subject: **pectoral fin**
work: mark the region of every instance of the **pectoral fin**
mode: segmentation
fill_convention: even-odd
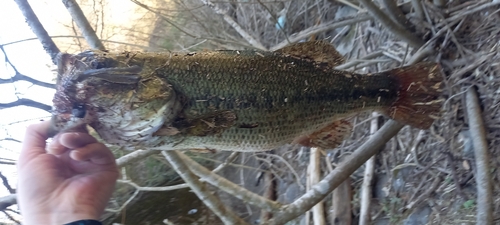
[[[326,64],[330,67],[333,68],[344,63],[345,61],[344,57],[336,50],[334,46],[327,42],[323,41],[308,41],[310,42],[305,42],[293,44],[283,48],[276,51],[280,53],[305,60],[310,60],[322,64]]]
[[[159,129],[154,135],[159,136],[168,136],[180,134],[194,136],[204,136],[218,134],[234,125],[236,120],[236,116],[233,112],[229,111],[219,111],[209,114],[203,115],[199,117],[191,119],[183,119],[175,122],[170,126],[165,126]]]
[[[343,120],[339,120],[331,123],[323,128],[308,135],[301,136],[294,140],[293,144],[299,144],[303,146],[310,147],[319,147],[325,149],[332,149],[336,147],[341,144],[343,140],[348,137],[352,129],[352,125],[349,121]]]

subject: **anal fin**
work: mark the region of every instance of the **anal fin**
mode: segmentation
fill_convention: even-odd
[[[349,121],[345,120],[337,120],[318,130],[311,133],[312,134],[302,136],[297,138],[292,142],[295,144],[299,144],[303,146],[310,147],[319,147],[325,149],[332,149],[336,147],[342,143],[342,141],[346,139],[351,132],[353,126]]]

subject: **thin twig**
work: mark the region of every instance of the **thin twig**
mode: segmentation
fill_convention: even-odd
[[[490,161],[490,157],[488,153],[488,145],[486,139],[486,134],[484,122],[482,118],[482,114],[478,97],[476,90],[472,87],[466,92],[466,106],[471,137],[474,149],[476,169],[477,199],[477,224],[493,224],[493,197],[491,179],[489,161]]]
[[[5,62],[9,64],[14,69],[15,75],[12,77],[5,79],[0,78],[0,84],[12,83],[18,81],[24,81],[31,82],[32,84],[48,88],[54,89],[55,85],[53,84],[41,81],[35,79],[20,73],[15,66],[11,63],[9,58],[5,51],[4,46],[0,44],[0,49],[2,52],[4,56]]]
[[[7,214],[7,210],[3,211],[3,212],[6,216],[7,218],[8,216],[8,219],[17,224],[21,224],[21,222],[17,220],[8,213]]]
[[[407,19],[403,12],[401,10],[397,5],[397,1],[393,0],[381,0],[381,1],[386,9],[387,13],[391,19],[395,22],[399,24],[407,30],[411,30],[410,27],[410,23]]]
[[[15,101],[7,103],[0,103],[0,109],[11,108],[11,107],[20,106],[26,106],[36,108],[49,112],[51,112],[52,106],[29,99],[26,99],[22,98]]]
[[[49,54],[53,63],[56,64],[56,56],[60,51],[53,41],[49,36],[47,32],[42,25],[33,11],[27,0],[15,0],[15,1],[23,14],[30,28],[40,41],[42,45],[44,50]]]
[[[216,173],[217,173],[223,169],[228,165],[232,163],[240,154],[240,152],[232,152],[225,160],[224,162],[220,164],[211,172]]]
[[[424,12],[423,8],[421,4],[421,0],[411,0],[412,7],[414,8],[416,17],[420,20],[422,21],[424,18]]]
[[[317,184],[320,180],[321,175],[320,158],[320,151],[322,150],[314,147],[310,149],[310,159],[308,167],[308,179],[311,185],[311,186]],[[326,223],[324,215],[324,203],[322,200],[312,207],[313,220],[313,224],[318,225],[325,225]],[[346,204],[348,203],[344,203],[342,204]]]
[[[198,179],[189,169],[185,162],[180,156],[180,152],[176,151],[162,151],[162,153],[169,162],[172,167],[179,175],[190,187],[193,191],[203,203],[215,213],[222,221],[225,225],[240,224],[247,225],[247,223],[240,218],[232,211],[226,207],[224,205],[219,199],[208,190],[204,183],[198,180]]]
[[[365,13],[363,14],[359,14],[352,18],[347,19],[340,21],[334,21],[329,23],[313,26],[290,36],[289,39],[289,43],[287,40],[283,41],[276,45],[270,48],[270,51],[275,51],[282,48],[286,46],[290,43],[294,43],[306,38],[310,37],[312,35],[316,34],[330,30],[342,27],[372,19],[372,16]]]
[[[215,4],[208,0],[200,0],[202,3],[208,6],[214,10],[214,12],[222,16],[225,21],[232,27],[236,30],[236,32],[242,36],[250,45],[257,49],[262,50],[267,50],[267,48],[259,41],[242,28],[236,21],[223,10],[216,6]]]
[[[385,143],[395,136],[404,125],[396,121],[390,120],[373,136],[342,162],[338,166],[335,170],[330,173],[321,181],[312,187],[312,189],[289,205],[284,206],[282,210],[274,215],[274,218],[269,221],[269,224],[283,224],[302,214],[324,198],[339,185],[372,156],[378,152]]]
[[[146,49],[150,48],[147,46],[130,43],[123,42],[110,40],[101,40],[101,42],[113,43],[118,44],[135,47]],[[0,45],[6,46],[14,44],[16,44],[28,41],[37,40],[37,38],[25,38],[27,39],[18,40],[1,44]],[[82,36],[66,35],[56,35],[54,36],[48,36],[52,39],[57,38],[73,38],[84,39],[86,38]],[[161,47],[160,47],[156,47],[160,49],[166,49]]]
[[[382,56],[384,51],[380,50],[378,51],[376,51],[369,54],[360,59],[354,59],[336,67],[336,69],[341,70],[345,70],[355,66],[366,61],[367,60],[379,57],[380,56]]]
[[[17,204],[17,199],[15,194],[11,194],[3,197],[0,197],[0,211],[2,211],[6,209],[8,207],[12,205]]]
[[[362,186],[360,198],[360,214],[359,219],[360,217],[359,224],[362,225],[367,225],[371,224],[371,219],[370,210],[372,195],[372,180],[374,175],[375,165],[375,156],[372,156],[365,164],[365,168]],[[371,136],[375,135],[379,127],[378,122],[380,115],[376,112],[372,112],[372,119],[370,125],[370,134]]]
[[[76,1],[74,0],[63,0],[62,2],[69,12],[73,20],[77,25],[85,38],[85,39],[91,48],[96,49],[103,51],[106,50],[100,39],[98,38],[96,33],[92,27],[83,13],[83,12]]]
[[[424,43],[423,41],[407,30],[402,26],[394,22],[381,10],[370,0],[358,0],[368,11],[371,15],[379,21],[385,28],[398,37],[407,42],[414,48],[420,48]]]
[[[15,192],[15,191],[10,185],[7,178],[0,172],[0,179],[1,179],[3,184],[9,192],[10,194],[14,194]]]
[[[207,182],[217,187],[221,190],[226,192],[243,201],[248,203],[259,207],[266,210],[275,212],[280,210],[281,204],[278,203],[265,198],[259,195],[249,191],[214,173],[210,171],[193,160],[184,154],[183,153],[179,153],[180,158],[187,164],[190,170],[202,179]]]
[[[447,23],[448,23],[463,19],[465,16],[481,11],[490,7],[496,6],[496,5],[500,4],[500,1],[491,1],[474,8],[467,7],[460,12],[462,13],[459,13],[451,17],[449,17],[444,20],[440,23],[436,25],[435,26],[435,27],[439,27],[443,26]]]
[[[160,152],[153,150],[137,150],[128,154],[117,159],[116,158],[116,163],[118,167],[123,167],[133,162],[136,162],[142,159],[154,154],[158,154]]]
[[[169,191],[181,189],[185,188],[189,188],[189,185],[185,184],[186,183],[182,184],[168,186],[158,187],[146,187],[140,186],[134,182],[130,180],[118,180],[117,182],[119,183],[131,185],[133,187],[137,190],[142,191]]]

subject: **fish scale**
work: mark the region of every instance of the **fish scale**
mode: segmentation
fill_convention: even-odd
[[[298,143],[306,146],[335,147],[351,126],[345,119],[362,111],[377,110],[391,117],[419,128],[427,128],[432,123],[434,114],[438,113],[441,104],[439,98],[441,77],[438,64],[432,63],[423,63],[414,66],[400,68],[380,73],[363,75],[333,69],[344,61],[331,45],[323,42],[311,42],[291,46],[276,52],[250,51],[218,51],[183,54],[169,53],[107,53],[95,51],[64,57],[67,69],[58,71],[66,83],[61,83],[54,99],[54,111],[55,131],[66,131],[72,129],[66,119],[73,106],[57,99],[67,99],[74,104],[86,106],[86,114],[79,124],[90,124],[105,141],[131,149],[144,148],[163,150],[184,149],[211,149],[235,151],[261,151],[273,149],[287,143]],[[66,79],[91,70],[95,73],[84,79]],[[120,71],[112,74],[103,73],[112,70]],[[140,68],[140,73],[131,69]],[[430,103],[426,106],[416,103]],[[84,97],[76,93],[85,93]]]

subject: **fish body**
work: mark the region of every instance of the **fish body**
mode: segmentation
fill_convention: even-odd
[[[236,151],[260,151],[269,150],[288,143],[295,143],[307,146],[333,148],[342,141],[352,127],[346,118],[362,111],[377,110],[395,119],[424,130],[431,125],[441,106],[439,99],[441,78],[439,65],[434,63],[423,63],[375,74],[359,74],[333,69],[344,61],[331,45],[321,42],[310,42],[291,46],[276,52],[250,51],[218,51],[183,54],[169,53],[110,53],[90,51],[75,55],[64,55],[60,57],[58,87],[54,100],[53,128],[58,132],[70,130],[75,127],[87,124],[94,128],[106,142],[132,149],[144,148],[161,150],[208,149]]]

